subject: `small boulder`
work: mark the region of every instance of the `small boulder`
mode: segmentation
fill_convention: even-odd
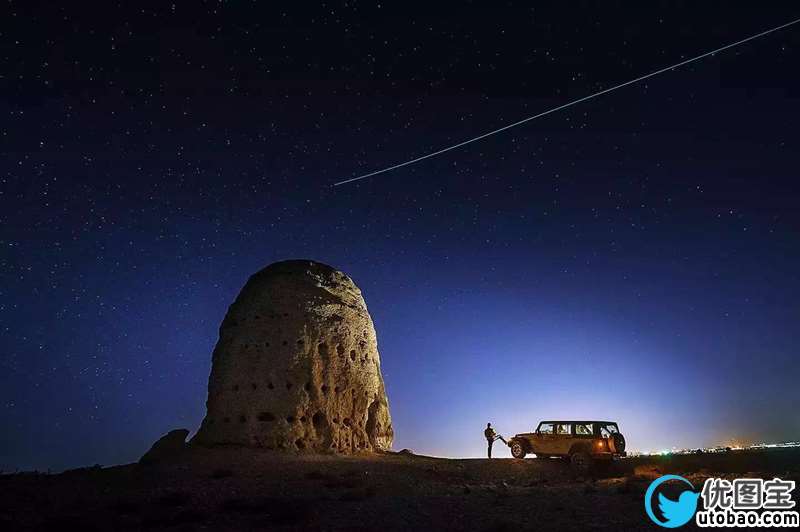
[[[172,458],[184,451],[187,447],[186,439],[189,433],[188,429],[176,429],[169,432],[154,443],[150,449],[143,455],[139,461],[140,464],[146,465],[159,463]]]

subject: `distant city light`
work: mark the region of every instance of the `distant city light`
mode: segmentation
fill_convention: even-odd
[[[644,456],[656,456],[679,455],[694,454],[717,453],[750,450],[778,449],[785,448],[796,448],[800,447],[800,441],[788,441],[790,442],[772,443],[757,443],[750,445],[722,446],[718,446],[706,448],[678,449],[651,451],[630,451],[627,457]]]

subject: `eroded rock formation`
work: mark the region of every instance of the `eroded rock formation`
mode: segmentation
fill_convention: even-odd
[[[168,461],[179,455],[187,449],[186,439],[189,434],[189,430],[185,429],[176,429],[169,432],[154,443],[150,449],[140,458],[139,463],[144,465],[155,464]]]
[[[226,314],[213,355],[207,404],[207,414],[193,442],[203,445],[236,444],[280,450],[351,453],[361,451],[389,449],[394,437],[381,370],[375,330],[360,290],[347,275],[321,263],[303,260],[273,263],[251,277]]]

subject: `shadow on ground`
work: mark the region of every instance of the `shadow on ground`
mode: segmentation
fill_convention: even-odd
[[[643,510],[643,494],[651,479],[666,473],[682,474],[698,489],[709,476],[800,479],[800,452],[796,450],[749,451],[730,453],[625,459],[590,476],[576,476],[567,464],[560,460],[468,459],[442,459],[404,454],[368,455],[354,457],[282,455],[246,449],[190,449],[168,463],[80,469],[57,474],[20,473],[0,476],[0,529],[7,530],[292,530],[579,530],[589,528],[624,530],[651,529]]]

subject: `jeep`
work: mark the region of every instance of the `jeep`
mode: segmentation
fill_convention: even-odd
[[[508,441],[512,456],[519,459],[523,458],[529,453],[535,454],[537,458],[546,458],[555,457],[568,458],[573,466],[579,470],[586,470],[590,468],[594,460],[610,460],[625,456],[625,439],[619,430],[616,422],[606,421],[541,421],[534,432],[517,434]]]

